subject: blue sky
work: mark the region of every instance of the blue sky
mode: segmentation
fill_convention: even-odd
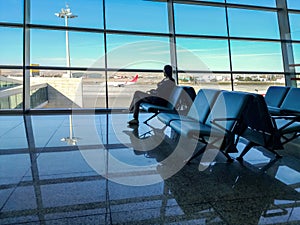
[[[162,64],[170,62],[168,38],[158,37],[123,35],[112,35],[107,36],[109,54],[108,59],[108,67],[122,67],[137,68],[152,67],[159,70]],[[168,24],[167,7],[165,3],[139,0],[106,0],[106,11],[107,28],[112,29],[168,33]],[[31,14],[30,23],[36,24],[64,26],[64,20],[54,15],[68,4],[73,12],[79,18],[69,19],[69,26],[103,29],[102,1],[96,0],[31,0]],[[180,68],[189,69],[202,69],[198,66],[202,63],[212,70],[229,70],[228,46],[226,40],[183,38],[177,38],[178,64]],[[176,32],[180,34],[194,34],[227,36],[225,9],[216,7],[176,4],[174,9],[176,18],[175,23]],[[276,43],[239,41],[232,41],[233,65],[234,70],[282,71],[280,44]],[[230,35],[240,37],[279,38],[279,32],[277,26],[277,17],[275,13],[240,9],[229,9]],[[46,66],[65,66],[65,31],[58,31],[31,29],[31,62]],[[71,65],[87,67],[92,66],[102,67],[104,51],[103,42],[103,35],[98,33],[76,32],[69,32],[71,59]],[[0,39],[0,47],[4,53],[0,58],[0,64],[17,65],[22,65],[22,28],[8,28],[0,27],[1,34]],[[22,23],[22,0],[0,0],[0,22]],[[230,3],[248,4],[275,7],[275,0],[226,0]],[[293,38],[300,39],[297,22],[299,15],[291,15],[292,33]],[[300,0],[288,0],[289,7],[300,9]],[[224,0],[215,0],[212,2],[224,2]],[[300,48],[295,47],[297,52]]]

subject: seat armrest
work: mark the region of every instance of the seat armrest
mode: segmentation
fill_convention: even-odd
[[[216,118],[212,120],[211,123],[220,129],[225,131],[229,133],[233,131],[230,131],[226,129],[226,128],[219,124],[217,123],[220,121],[236,121],[237,123],[238,119],[236,118]]]
[[[296,116],[300,117],[300,112],[299,111],[284,109],[280,110],[281,113],[285,115],[289,115]]]

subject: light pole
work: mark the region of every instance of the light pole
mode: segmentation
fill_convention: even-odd
[[[70,18],[74,18],[78,17],[77,15],[73,15],[68,5],[66,5],[66,8],[61,10],[59,13],[55,13],[56,16],[60,18],[64,18],[65,22],[65,27],[68,27],[68,19]],[[66,29],[66,53],[67,67],[70,67],[70,55],[69,44],[69,40],[68,29]],[[71,78],[72,78],[71,72],[69,69],[67,72],[68,77]]]
[[[72,115],[69,115],[69,137],[63,138],[61,140],[62,142],[66,142],[68,145],[72,145],[73,146],[77,144],[78,138],[74,137],[73,134],[73,126]]]

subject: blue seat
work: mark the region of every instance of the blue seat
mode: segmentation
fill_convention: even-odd
[[[265,148],[273,153],[279,158],[280,156],[275,150],[283,149],[283,146],[280,140],[280,133],[277,128],[275,122],[270,114],[266,103],[264,97],[258,94],[252,94],[253,97],[251,102],[249,102],[249,106],[243,117],[243,121],[242,122],[246,128],[240,136],[246,139],[248,142],[242,152],[237,158],[239,161],[243,161],[243,157],[253,146],[261,146]]]
[[[262,96],[253,94],[254,96],[254,100],[250,105],[249,109],[244,117],[244,122],[247,128],[241,136],[245,138],[248,142],[246,146],[240,155],[237,159],[242,160],[244,155],[254,146],[261,146],[270,151],[274,153],[277,158],[282,157],[275,151],[284,149],[283,145],[287,143],[300,136],[300,105],[299,101],[300,93],[300,88],[290,88],[290,89],[280,107],[279,116],[271,116],[265,101]]]
[[[198,151],[189,161],[195,158],[201,154],[205,151],[207,145],[211,145],[218,148],[227,158],[229,162],[232,160],[228,153],[232,152],[232,147],[235,145],[234,140],[234,135],[240,135],[242,129],[245,129],[245,127],[241,128],[239,123],[242,118],[244,110],[246,110],[249,101],[252,95],[246,93],[240,92],[236,92],[222,91],[218,96],[206,118],[202,118],[198,117],[194,118],[190,118],[186,120],[174,120],[170,121],[170,126],[175,132],[188,138],[194,138],[206,145]],[[202,109],[200,106],[196,111],[201,111]]]
[[[280,107],[280,112],[281,116],[283,114],[287,115],[289,114],[296,115],[300,115],[300,88],[291,87],[288,92],[282,103]]]
[[[186,116],[177,114],[164,112],[159,114],[158,117],[159,120],[168,126],[169,126],[171,121],[176,120],[197,120],[201,122],[205,121],[211,109],[211,108],[217,97],[220,94],[221,90],[213,89],[200,89],[197,94]]]
[[[287,94],[280,108],[280,116],[276,117],[274,117],[277,127],[279,130],[281,134],[281,138],[284,139],[283,144],[284,144],[291,141],[300,136],[300,88],[296,88],[292,87]]]
[[[279,115],[280,113],[280,107],[284,100],[289,90],[289,87],[283,86],[270,86],[267,91],[265,96],[265,100],[269,110],[272,115]]]
[[[145,112],[155,113],[150,117],[143,122],[146,123],[150,120],[155,117],[160,113],[162,112],[179,113],[185,113],[192,103],[196,95],[195,92],[194,88],[189,86],[176,86],[172,91],[172,92],[168,101],[167,105],[163,106],[154,104],[152,103],[148,103],[144,102],[140,104],[140,106]]]

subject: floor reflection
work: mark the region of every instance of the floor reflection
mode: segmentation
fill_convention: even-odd
[[[127,127],[127,114],[100,114],[99,115],[7,116],[0,116],[0,224],[7,224],[135,224],[296,224],[300,222],[300,148],[299,140],[285,146],[282,159],[274,161],[271,156],[260,148],[249,152],[243,164],[236,161],[230,164],[220,155],[203,171],[199,172],[197,159],[188,165],[181,164],[187,157],[185,149],[188,143],[178,147],[174,133],[162,126],[159,121],[154,119],[149,126],[142,124],[137,127]],[[65,137],[77,137],[76,141],[69,144],[60,140]],[[172,158],[175,151],[176,157]]]

